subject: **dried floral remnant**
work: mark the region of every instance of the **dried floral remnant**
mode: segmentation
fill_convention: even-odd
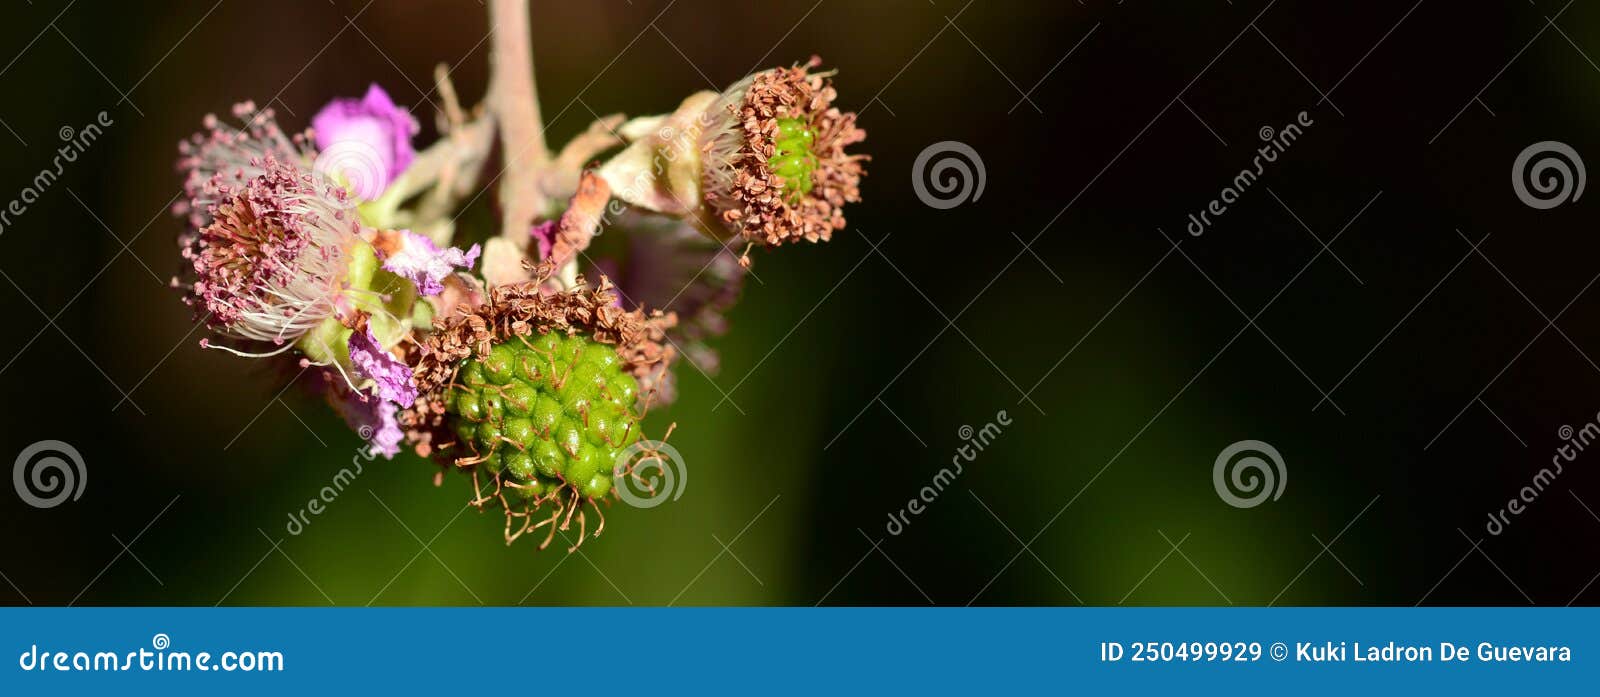
[[[577,191],[570,200],[568,207],[559,218],[551,246],[550,258],[558,267],[587,249],[593,237],[598,234],[605,217],[610,199],[610,189],[606,181],[591,171],[585,171],[580,179]]]
[[[677,323],[675,314],[637,310],[625,311],[614,304],[614,288],[605,277],[595,289],[582,284],[569,291],[549,292],[541,288],[553,270],[547,262],[536,268],[534,280],[491,287],[485,304],[457,307],[455,315],[437,320],[434,330],[421,342],[414,378],[426,402],[430,393],[451,382],[457,363],[474,355],[487,355],[495,344],[538,333],[585,333],[598,342],[612,345],[624,361],[627,372],[641,379],[670,363],[677,353],[666,342],[665,331]]]
[[[832,106],[837,94],[828,75],[811,72],[822,62],[815,57],[803,65],[760,72],[746,78],[724,92],[708,111],[710,125],[702,136],[704,197],[717,219],[753,243],[774,246],[802,240],[813,242],[829,240],[834,230],[844,228],[843,205],[860,200],[859,187],[865,155],[848,155],[844,149],[865,139],[865,131],[855,126],[856,116]]]

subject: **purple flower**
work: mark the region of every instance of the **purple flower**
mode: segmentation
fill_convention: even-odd
[[[343,177],[360,197],[370,200],[379,194],[410,165],[416,154],[410,139],[421,129],[418,122],[409,112],[396,106],[384,90],[373,83],[362,99],[344,98],[334,99],[312,118],[316,146],[323,152],[317,172]]]
[[[530,234],[535,244],[539,260],[549,259],[551,255],[559,227],[557,219],[553,219],[533,225]]]
[[[321,391],[332,406],[369,446],[368,460],[375,454],[381,454],[387,459],[391,459],[400,452],[405,435],[398,422],[398,405],[391,401],[380,398],[375,391],[360,391],[350,388],[345,378],[333,368],[321,368],[318,373],[322,381],[313,388]]]
[[[349,340],[350,357],[358,375],[375,381],[377,396],[386,402],[391,402],[402,407],[410,407],[418,395],[418,391],[412,379],[412,369],[388,351],[383,350],[371,330],[352,334]]]
[[[399,249],[389,254],[382,265],[384,269],[411,280],[421,294],[430,296],[439,294],[443,289],[441,281],[458,267],[470,269],[480,254],[480,246],[475,244],[466,252],[454,247],[440,249],[426,236],[403,230],[399,231],[404,244]]]
[[[374,452],[384,455],[386,459],[391,459],[401,451],[399,445],[404,437],[395,416],[397,405],[387,400],[368,398],[372,413],[372,420],[357,427],[358,432],[370,445]]]
[[[371,447],[372,451],[391,459],[400,452],[400,443],[405,439],[396,417],[397,405],[393,402],[357,392],[350,392],[335,405],[346,420]]]

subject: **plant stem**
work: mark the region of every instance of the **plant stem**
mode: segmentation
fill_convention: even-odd
[[[534,78],[528,7],[529,0],[489,0],[491,32],[491,73],[487,102],[497,124],[503,148],[504,170],[499,178],[499,201],[502,211],[502,235],[522,249],[530,242],[529,231],[535,216],[546,207],[546,197],[539,187],[539,174],[548,164],[550,155],[545,142]]]

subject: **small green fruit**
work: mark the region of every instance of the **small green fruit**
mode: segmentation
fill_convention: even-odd
[[[818,168],[818,162],[811,149],[815,136],[814,132],[804,120],[796,118],[778,118],[774,147],[775,151],[767,163],[773,172],[784,179],[784,191],[791,201],[809,193],[813,187],[813,172]]]
[[[638,383],[624,368],[613,347],[581,337],[547,333],[514,339],[495,346],[487,356],[463,361],[444,402],[462,449],[457,457],[475,460],[484,473],[500,476],[511,492],[525,499],[546,498],[565,487],[593,500],[610,493],[612,470],[625,448],[638,439],[638,416],[632,411]]]

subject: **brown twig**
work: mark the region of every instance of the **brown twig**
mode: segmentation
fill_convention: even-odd
[[[613,114],[592,122],[584,132],[575,137],[560,150],[546,175],[544,185],[547,195],[554,197],[572,196],[578,189],[580,176],[586,166],[601,153],[622,143],[623,139],[616,130],[626,120],[623,114]]]
[[[539,189],[539,175],[550,159],[544,136],[535,84],[529,22],[528,0],[489,0],[491,32],[491,78],[486,102],[495,117],[503,147],[504,166],[499,185],[499,201],[502,211],[502,235],[523,250],[530,242],[529,231],[535,215],[545,207],[544,195]]]

